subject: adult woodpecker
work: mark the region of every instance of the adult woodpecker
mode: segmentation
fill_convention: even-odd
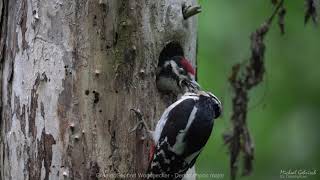
[[[214,120],[220,116],[222,110],[221,103],[218,98],[209,92],[198,91],[191,93],[186,93],[178,100],[167,108],[162,115],[156,126],[155,131],[150,131],[146,125],[140,113],[141,122],[145,127],[153,139],[153,144],[150,150],[150,159],[149,166],[147,171],[148,179],[172,179],[179,180],[183,178],[188,169],[192,167],[195,163],[197,158],[205,145],[211,133],[214,124]],[[140,112],[134,111],[138,114]]]
[[[185,93],[186,92],[192,92],[200,88],[198,84],[195,80],[195,71],[193,67],[187,59],[182,56],[175,56],[163,61],[161,61],[157,70],[157,80],[156,78],[157,87],[159,91],[167,93],[172,93],[176,95]]]

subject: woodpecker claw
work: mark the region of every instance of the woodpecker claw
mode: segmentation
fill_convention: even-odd
[[[133,128],[129,129],[129,132],[130,134],[137,130],[140,124],[141,123],[137,123]]]
[[[130,109],[130,111],[133,111],[140,121],[141,120],[143,119],[142,116],[143,118],[141,111],[138,109],[132,109],[134,108]]]
[[[133,133],[135,131],[139,128],[139,130],[143,128],[145,128],[148,133],[150,133],[151,132],[146,122],[144,121],[143,116],[140,110],[138,109],[130,109],[130,111],[133,111],[138,119],[139,121],[130,131],[129,129],[129,133]],[[141,136],[142,140],[146,139],[146,138],[145,134],[142,138]]]

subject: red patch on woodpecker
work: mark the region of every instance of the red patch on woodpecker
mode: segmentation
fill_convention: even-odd
[[[152,142],[151,148],[150,146],[149,157],[149,164],[153,159],[153,158],[155,150],[155,146]]]
[[[195,75],[195,70],[192,65],[191,65],[187,59],[183,58],[182,59],[180,62],[180,64],[184,67],[182,68],[186,69],[187,72],[193,74],[191,75]]]

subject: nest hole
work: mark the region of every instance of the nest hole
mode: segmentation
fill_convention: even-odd
[[[162,50],[160,54],[159,59],[158,66],[161,66],[166,60],[171,58],[175,56],[184,56],[184,54],[182,46],[177,42],[171,42],[167,44]]]

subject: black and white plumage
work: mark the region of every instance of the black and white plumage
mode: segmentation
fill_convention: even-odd
[[[186,59],[182,56],[175,56],[168,59],[160,62],[159,67],[157,71],[157,80],[156,78],[157,87],[161,92],[170,93],[177,94],[175,95],[182,94],[188,91],[194,91],[194,89],[199,89],[199,85],[198,84],[195,80],[195,71],[193,67],[187,59]]]
[[[186,93],[177,101],[168,107],[164,112],[158,123],[155,130],[152,134],[153,135],[154,145],[151,149],[151,158],[147,173],[149,175],[149,179],[182,179],[187,170],[193,166],[198,156],[207,142],[213,128],[214,120],[220,116],[221,112],[221,102],[213,94],[202,91],[198,91],[197,93]]]

